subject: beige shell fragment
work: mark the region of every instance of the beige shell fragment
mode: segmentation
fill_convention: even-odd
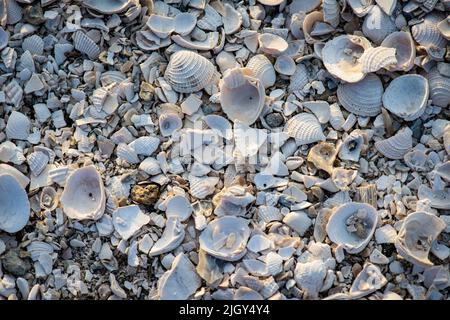
[[[366,263],[361,271],[355,279],[351,287],[349,294],[352,299],[359,299],[380,289],[386,285],[388,281],[379,268],[375,265],[371,263]]]
[[[331,175],[333,171],[333,165],[337,155],[337,151],[333,143],[321,142],[311,148],[308,154],[307,160],[312,163],[313,163],[316,168],[321,169],[327,172]]]
[[[315,116],[311,114],[307,113],[300,113],[288,120],[285,126],[283,131],[289,136],[296,139],[299,145],[310,144],[319,141],[324,141],[326,138],[319,122]]]
[[[412,146],[412,132],[409,127],[405,127],[399,131],[393,136],[387,139],[375,142],[375,147],[381,154],[390,159],[402,159],[407,152],[411,150]]]

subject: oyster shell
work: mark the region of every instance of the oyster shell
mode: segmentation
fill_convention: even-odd
[[[137,205],[130,205],[123,207],[117,208],[112,214],[112,220],[114,228],[117,232],[122,238],[122,239],[127,240],[135,234],[141,227],[150,222],[150,217],[144,214]]]
[[[324,0],[322,1],[323,11],[323,20],[328,23],[333,27],[335,28],[339,25],[340,17],[340,8],[339,4],[337,0]]]
[[[343,160],[348,160],[358,162],[360,157],[360,154],[363,148],[365,140],[362,132],[357,131],[355,130],[350,133],[343,141],[339,149],[339,158]]]
[[[172,197],[167,201],[165,214],[167,218],[172,217],[179,219],[182,222],[186,221],[191,215],[193,211],[193,209],[189,201],[185,197],[180,195],[177,195]]]
[[[258,39],[261,52],[262,51],[270,55],[276,56],[284,53],[288,48],[288,43],[281,37],[277,35],[269,33],[264,33],[260,35],[259,35]]]
[[[375,148],[382,154],[386,157],[390,159],[402,159],[407,152],[411,150],[412,146],[412,132],[409,127],[405,127],[399,131],[393,136],[387,139],[375,142]]]
[[[147,25],[152,32],[160,38],[166,38],[174,31],[175,27],[175,23],[174,18],[159,15],[153,14],[151,14],[147,21],[146,25]]]
[[[321,169],[327,172],[331,175],[333,171],[333,165],[337,155],[337,151],[333,143],[321,142],[311,148],[308,154],[307,160],[313,163],[316,168]]]
[[[447,210],[450,209],[450,189],[435,190],[430,188],[425,185],[420,185],[418,192],[418,198],[421,200],[429,200],[430,206],[434,208]]]
[[[10,233],[14,233],[23,229],[28,222],[30,215],[30,205],[26,191],[24,189],[16,178],[8,173],[1,172],[0,177],[0,230]]]
[[[59,203],[59,197],[56,191],[53,187],[44,187],[41,192],[39,199],[39,201],[41,209],[45,210],[52,211],[56,209]]]
[[[160,239],[154,244],[149,253],[149,256],[154,256],[169,252],[173,250],[179,246],[182,242],[185,236],[185,232],[184,227],[177,218],[173,217],[169,217],[166,221],[166,225],[163,233]]]
[[[316,117],[311,114],[307,113],[300,113],[288,120],[285,126],[283,131],[289,136],[296,139],[298,144],[301,145],[313,143],[319,141],[324,141],[326,138],[323,132],[320,124]]]

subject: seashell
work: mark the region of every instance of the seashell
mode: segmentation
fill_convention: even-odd
[[[397,29],[395,23],[387,14],[383,12],[379,6],[375,5],[368,13],[365,18],[362,27],[362,31],[364,35],[375,43],[375,44],[380,45],[385,38],[390,34],[398,30]]]
[[[6,7],[6,12],[3,13],[2,22],[3,27],[5,25],[5,21],[6,19],[6,23],[10,25],[15,24],[22,20],[23,15],[22,14],[22,7],[14,0],[5,0],[1,6],[3,6],[4,11]]]
[[[222,19],[220,15],[213,7],[208,4],[208,5],[205,6],[204,11],[204,16],[199,21],[198,19],[197,25],[200,29],[214,31],[219,27],[222,26]]]
[[[241,286],[235,291],[234,295],[233,300],[263,300],[264,298],[263,296],[256,291],[247,287]]]
[[[28,222],[30,215],[30,205],[26,191],[24,189],[16,178],[8,173],[1,172],[0,177],[0,230],[10,233],[14,233],[23,229]]]
[[[2,54],[1,52],[1,57],[3,61],[4,66],[8,69],[13,69],[16,63],[17,55],[16,51],[12,48],[8,48],[10,47],[3,49]]]
[[[334,168],[332,172],[331,178],[335,186],[341,190],[346,191],[349,189],[349,186],[357,176],[357,171],[355,170],[348,170],[341,168]]]
[[[346,203],[336,208],[334,212],[331,216],[326,227],[327,234],[331,241],[339,245],[343,245],[346,251],[351,254],[355,254],[361,252],[367,245],[373,236],[378,220],[378,214],[374,207],[365,203]]]
[[[334,144],[325,142],[321,142],[310,148],[307,159],[309,162],[313,163],[316,168],[323,170],[327,172],[331,175],[333,171],[333,165],[336,158],[337,152],[336,147],[335,149]]]
[[[53,182],[59,184],[60,186],[64,186],[69,175],[71,171],[69,167],[67,166],[62,166],[60,167],[54,168],[49,170],[48,175],[49,179]]]
[[[104,212],[106,200],[103,182],[99,173],[93,165],[90,165],[85,167],[77,169],[69,175],[60,200],[64,212],[70,219],[83,220],[89,219],[94,220],[100,219]]]
[[[367,184],[369,185],[360,186],[357,188],[355,196],[355,201],[357,202],[366,203],[373,206],[375,208],[377,208],[377,189],[376,184]]]
[[[392,68],[393,66],[397,65],[396,49],[392,48],[388,48],[382,46],[374,48],[370,48],[366,49],[360,59],[362,65],[362,69],[364,73],[375,72],[383,68],[386,69]]]
[[[8,138],[11,139],[23,140],[27,140],[29,134],[31,123],[27,116],[21,113],[16,111],[12,111],[9,117],[7,122],[5,131]]]
[[[227,188],[225,188],[214,196],[212,201],[215,207],[214,214],[218,216],[230,215],[241,216],[245,215],[247,211],[247,206],[251,204],[255,199],[255,197],[247,191],[245,186],[238,185],[234,185]]]
[[[390,34],[382,41],[381,46],[388,48],[393,48],[396,50],[395,55],[398,62],[393,66],[387,66],[387,69],[391,71],[408,71],[412,69],[414,65],[414,61],[416,57],[416,52],[415,43],[410,33],[403,31],[398,31]]]
[[[35,73],[36,71],[34,60],[33,56],[30,51],[25,51],[20,57],[18,67],[17,65],[17,70],[20,71],[27,69],[32,73]]]
[[[32,54],[35,55],[42,55],[44,51],[44,42],[43,40],[40,36],[36,35],[32,35],[32,36],[25,38],[22,44],[22,49],[25,51],[23,52],[28,51]]]
[[[97,59],[100,53],[100,47],[87,35],[82,31],[76,31],[73,37],[74,48],[82,53],[87,55],[89,59]]]
[[[149,30],[139,30],[141,31],[137,31],[135,39],[136,41],[137,46],[143,50],[147,51],[151,51],[156,50],[160,48],[161,40],[161,39],[154,34]]]
[[[264,33],[260,35],[259,35],[258,39],[260,50],[270,55],[276,56],[281,54],[288,49],[288,43],[282,38],[281,37],[274,34],[268,33]]]
[[[215,115],[208,115],[204,117],[203,118],[203,119],[206,123],[215,133],[224,138],[228,140],[231,140],[233,136],[232,126],[228,120],[221,116]]]
[[[292,93],[292,91],[301,90],[309,83],[309,78],[307,70],[304,64],[300,63],[296,65],[296,69],[294,73],[290,78],[290,83],[288,88]]]
[[[392,15],[397,3],[397,0],[376,0],[377,5],[388,15],[390,16]]]
[[[22,102],[23,96],[23,90],[16,80],[12,80],[9,84],[4,87],[4,91],[6,96],[6,102],[15,106],[15,107],[19,107]]]
[[[185,232],[184,227],[177,218],[171,217],[166,220],[166,225],[162,235],[155,244],[154,244],[149,253],[149,256],[154,256],[169,252],[177,248],[182,242],[185,236]]]
[[[314,11],[307,14],[303,20],[302,28],[306,42],[312,44],[323,40],[329,36],[333,31],[334,33],[334,28],[324,22],[323,12],[319,11]]]
[[[171,40],[180,46],[187,49],[198,50],[211,50],[217,48],[218,46],[220,36],[218,32],[209,32],[203,41],[195,41],[182,37],[179,35],[173,35],[171,36]]]
[[[415,212],[407,215],[395,240],[395,246],[399,254],[411,263],[424,267],[432,266],[433,264],[428,257],[432,244],[441,232],[446,228],[446,224],[443,220],[436,216],[425,212]]]
[[[139,169],[145,172],[150,175],[157,175],[162,172],[161,169],[160,165],[158,160],[149,157],[142,161],[139,165]]]
[[[254,129],[243,123],[238,120],[234,121],[234,139],[235,147],[234,152],[245,158],[246,157],[251,157],[257,154],[259,149],[267,140],[267,134],[265,130],[261,129]]]
[[[203,199],[209,195],[210,195],[215,192],[215,185],[219,182],[219,178],[217,177],[199,177],[191,176],[189,177],[190,189],[190,194],[194,197],[198,199]]]
[[[294,74],[296,70],[296,66],[295,62],[292,57],[286,55],[282,55],[278,57],[277,57],[276,61],[274,65],[274,69],[279,73],[281,74],[290,76]]]
[[[181,119],[177,113],[173,112],[165,112],[160,115],[159,120],[159,126],[161,135],[165,137],[170,136],[175,132],[180,129],[182,128],[183,124]]]
[[[100,77],[100,81],[102,85],[102,87],[106,87],[113,83],[120,83],[126,80],[126,77],[122,72],[118,71],[105,71],[107,72],[103,72]]]
[[[182,93],[190,93],[202,90],[204,88],[210,84],[214,77],[215,69],[213,65],[209,60],[198,54],[190,51],[182,50],[173,54],[166,69],[164,76],[167,81],[175,91]]]
[[[264,105],[265,99],[265,92],[264,87],[259,79],[254,78],[251,70],[246,68],[236,68],[226,72],[219,84],[221,94],[220,95],[220,102],[224,113],[234,122],[237,120],[245,124],[250,125],[254,123],[258,118]]]
[[[447,125],[444,131],[443,138],[444,145],[444,149],[445,149],[448,155],[450,155],[450,125]]]
[[[418,192],[418,197],[421,201],[425,199],[429,201],[432,208],[447,210],[450,209],[450,189],[434,190],[424,185],[420,185]]]
[[[372,46],[366,38],[352,35],[341,35],[327,42],[322,50],[322,60],[327,70],[334,76],[347,82],[353,83],[361,80],[366,76],[362,70],[362,65],[359,59],[366,50]]]
[[[448,161],[441,164],[435,168],[434,172],[440,176],[444,179],[448,181],[450,181],[450,161]]]
[[[299,12],[301,11],[306,13],[311,11],[318,7],[321,3],[321,0],[306,0],[308,1],[300,0],[294,0],[290,3],[289,7],[289,11],[290,13]],[[264,0],[267,1],[271,1],[269,0]]]
[[[311,114],[307,113],[300,113],[288,120],[285,126],[283,131],[290,137],[295,138],[298,145],[310,144],[319,141],[324,141],[326,138],[323,132],[320,124],[316,117]]]
[[[160,38],[166,38],[174,31],[175,27],[175,23],[174,18],[159,15],[153,14],[151,14],[147,21],[146,25],[147,25],[152,32]]]
[[[236,261],[242,258],[247,251],[246,248],[247,242],[250,235],[250,230],[248,226],[248,221],[242,218],[231,216],[224,216],[211,221],[208,225],[205,230],[202,231],[199,238],[200,248],[209,254],[219,259],[227,261]]]
[[[25,85],[24,89],[24,93],[27,94],[33,93],[34,92],[43,90],[45,87],[45,86],[39,75],[35,73],[31,77],[27,82]]]
[[[232,69],[239,66],[234,55],[231,53],[225,51],[221,51],[216,57],[216,63],[219,67],[219,68],[222,74],[223,73],[228,69]]]
[[[30,168],[31,172],[36,176],[37,176],[44,170],[48,163],[50,159],[48,155],[44,152],[40,151],[36,151],[32,153],[27,157],[27,162]]]
[[[357,115],[366,116],[377,116],[381,111],[383,91],[383,86],[379,77],[374,74],[368,74],[365,78],[358,82],[354,83],[346,83],[338,85],[337,96],[339,101],[346,110]]]
[[[427,47],[443,48],[447,45],[447,40],[442,36],[437,27],[438,20],[429,15],[425,17],[424,21],[411,27],[411,31],[412,35],[416,42],[422,46]]]
[[[264,5],[272,6],[276,6],[281,4],[284,0],[256,0],[260,3]]]
[[[348,0],[347,3],[349,4],[356,16],[361,17],[365,16],[373,7],[373,0]]]
[[[190,34],[194,29],[196,25],[197,21],[197,17],[193,14],[189,12],[178,13],[174,18],[174,31],[182,36],[186,36]]]
[[[443,37],[447,39],[448,40],[450,40],[450,23],[448,19],[448,18],[443,20],[437,24],[437,28]]]
[[[430,97],[432,101],[433,105],[435,105],[443,108],[447,107],[450,103],[450,77],[445,76],[440,73],[435,67],[429,72],[428,72],[426,76],[428,81],[430,93]]]
[[[339,24],[340,18],[340,8],[339,4],[337,0],[324,0],[322,1],[323,11],[323,21],[329,23],[332,27],[336,28]]]
[[[424,171],[427,169],[427,164],[428,158],[423,150],[411,150],[405,154],[403,158],[406,165],[417,172]]]
[[[160,143],[160,141],[158,138],[149,136],[142,136],[135,140],[129,144],[129,148],[130,146],[138,156],[139,155],[149,156],[155,152],[158,148]]]
[[[190,203],[186,197],[181,195],[177,195],[172,197],[167,201],[165,214],[167,218],[173,217],[176,218],[182,222],[186,221],[191,215],[193,211],[193,209]]]
[[[39,199],[39,201],[41,209],[45,210],[52,211],[56,209],[59,203],[58,195],[56,191],[53,187],[44,187],[41,192]]]
[[[118,158],[127,162],[131,164],[136,164],[140,162],[139,158],[134,148],[128,145],[120,142],[116,149],[116,153]]]
[[[407,152],[412,149],[412,131],[407,126],[399,131],[393,136],[387,139],[378,141],[375,144],[375,148],[384,156],[390,159],[402,159]]]
[[[18,170],[12,166],[5,164],[1,163],[3,164],[0,164],[0,171],[2,174],[6,174],[10,175],[17,180],[24,190],[30,182],[30,179],[23,174]]]
[[[110,15],[115,13],[119,13],[123,12],[129,8],[133,2],[134,1],[128,0],[115,0],[111,1],[95,0],[85,0],[82,4],[86,7],[90,9],[92,9],[100,13]]]
[[[311,111],[317,118],[321,124],[323,124],[327,123],[330,119],[330,107],[328,103],[329,102],[317,100],[319,101],[306,101],[302,103],[302,105]]]
[[[271,62],[264,54],[259,54],[252,57],[248,62],[246,67],[252,71],[254,76],[260,80],[265,88],[271,87],[275,84],[276,78],[275,70]]]
[[[294,272],[294,277],[296,282],[299,287],[303,290],[305,298],[313,299],[317,299],[327,273],[327,268],[324,262],[319,259],[314,260],[303,263],[297,263]]]
[[[342,144],[339,149],[339,158],[343,160],[348,160],[356,162],[360,161],[359,160],[361,151],[364,144],[364,136],[359,131],[353,131],[344,139]]]
[[[117,208],[112,214],[112,220],[114,228],[123,240],[127,240],[131,237],[143,226],[150,222],[150,217],[144,214],[137,205],[130,205],[123,207]]]
[[[424,112],[427,104],[429,93],[429,86],[426,78],[422,76],[414,74],[406,74],[398,77],[391,81],[384,93],[382,98],[384,107],[392,113],[400,117],[406,121],[412,121],[420,117]]]
[[[223,19],[223,24],[225,32],[226,35],[232,34],[236,32],[241,28],[242,22],[242,17],[241,13],[228,3],[223,4],[224,8]]]
[[[350,289],[349,294],[352,299],[359,299],[380,289],[387,284],[387,280],[382,273],[380,269],[376,266],[370,263],[366,263],[360,273],[356,277]]]
[[[311,220],[304,211],[293,211],[291,212],[290,212],[283,218],[283,222],[295,231],[301,236],[303,236],[308,230],[312,224]]]

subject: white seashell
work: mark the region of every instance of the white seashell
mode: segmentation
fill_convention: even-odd
[[[387,284],[387,280],[382,273],[380,269],[376,266],[370,263],[366,263],[361,271],[357,276],[354,281],[350,289],[349,296],[354,299],[359,299],[380,289]]]
[[[228,120],[221,116],[215,115],[208,115],[204,117],[203,118],[203,119],[210,128],[216,133],[220,136],[228,140],[231,140],[233,136],[232,126]]]
[[[363,23],[362,27],[362,31],[364,35],[375,43],[375,44],[380,45],[383,40],[390,34],[398,30],[397,29],[395,23],[387,14],[383,12],[379,6],[375,5],[372,8],[366,16]]]
[[[381,44],[381,46],[389,48],[393,48],[396,50],[395,55],[398,62],[393,66],[388,66],[387,69],[393,71],[408,71],[412,69],[414,65],[414,61],[416,57],[416,52],[415,43],[410,33],[403,31],[398,31],[390,34],[385,38]]]
[[[151,14],[147,21],[146,25],[150,28],[151,31],[160,38],[166,38],[174,31],[175,27],[175,23],[174,18],[159,15],[153,14]]]
[[[41,209],[45,210],[52,211],[56,209],[59,203],[59,199],[58,195],[56,191],[53,187],[49,187],[47,186],[42,189],[39,199],[39,201]]]
[[[179,195],[171,197],[168,201],[167,201],[165,213],[167,218],[173,217],[176,218],[182,222],[186,221],[191,215],[193,211],[193,209],[190,203],[186,197],[184,196]]]
[[[219,178],[217,177],[201,177],[189,176],[190,190],[190,194],[194,197],[198,199],[203,199],[209,195],[210,195],[215,192],[215,185],[219,182]]]
[[[171,217],[166,220],[166,225],[162,235],[160,239],[154,244],[149,253],[149,256],[154,256],[169,252],[177,248],[182,242],[185,236],[185,232],[184,227],[177,218]]]
[[[324,141],[326,138],[323,132],[320,124],[316,117],[311,114],[305,113],[300,113],[288,120],[285,126],[283,131],[289,136],[296,139],[298,145],[310,144],[319,141]]]
[[[21,164],[25,161],[25,157],[21,148],[20,148],[10,141],[6,141],[0,144],[0,161],[5,162],[10,162],[14,164],[20,165]]]
[[[375,147],[381,154],[390,159],[402,159],[407,152],[411,150],[412,146],[412,131],[407,126],[399,131],[393,136],[387,139],[378,141],[375,143]]]
[[[276,76],[274,68],[271,62],[264,54],[259,54],[252,57],[248,62],[246,67],[252,71],[254,76],[260,80],[265,88],[270,87],[274,85],[276,80]]]
[[[274,252],[269,252],[266,257],[265,261],[267,268],[268,274],[274,276],[282,272],[283,270],[283,258],[278,254]]]
[[[375,72],[383,68],[385,69],[389,69],[396,65],[397,65],[396,49],[392,48],[388,48],[382,46],[374,48],[370,48],[366,49],[360,59],[361,60],[362,68],[363,72],[366,73]]]
[[[319,11],[315,11],[308,13],[305,17],[303,21],[302,28],[306,42],[310,44],[316,43],[321,41],[329,36],[335,29],[328,24],[324,22],[323,12]]]
[[[321,124],[324,124],[329,122],[331,114],[330,111],[330,105],[325,101],[316,100],[318,101],[306,101],[302,103],[302,105],[311,111],[317,118]]]
[[[132,148],[138,156],[139,155],[149,156],[152,154],[158,149],[160,142],[158,138],[150,136],[142,136],[130,143],[129,144],[128,146]]]
[[[247,250],[248,249],[253,252],[256,253],[266,250],[272,247],[273,245],[273,241],[266,237],[267,236],[257,234],[257,235],[252,236],[248,242],[247,246]]]
[[[82,53],[87,55],[90,59],[97,59],[100,53],[100,47],[88,36],[82,31],[76,31],[73,37],[74,48]]]
[[[306,68],[304,64],[300,63],[301,64],[297,64],[296,69],[294,73],[290,78],[290,83],[288,88],[292,93],[292,91],[301,90],[309,83],[309,76]]]
[[[281,4],[284,0],[256,0],[260,3],[264,5],[272,6],[276,6]]]
[[[329,220],[326,228],[327,234],[331,241],[339,245],[343,245],[346,251],[351,254],[355,254],[361,252],[367,245],[373,236],[378,220],[378,213],[371,205],[363,203],[358,203],[347,203],[336,208]]]
[[[32,73],[35,73],[36,71],[34,60],[33,56],[30,51],[25,51],[20,57],[18,67],[17,65],[17,70],[20,71],[27,69]]]
[[[30,205],[26,191],[24,189],[16,178],[8,173],[2,171],[0,175],[0,230],[10,233],[14,233],[23,229],[28,222],[30,215]]]
[[[44,170],[48,163],[50,159],[48,155],[44,152],[40,151],[36,151],[32,153],[27,157],[27,162],[31,170],[35,176],[37,176]]]
[[[149,30],[141,30],[136,32],[136,38],[135,36],[136,43],[139,48],[143,50],[148,51],[158,50],[160,47],[161,43],[161,39],[154,34]]]
[[[23,90],[16,80],[12,80],[9,84],[4,87],[4,91],[6,96],[6,102],[15,106],[15,107],[19,107],[22,102],[23,96]]]
[[[425,212],[415,212],[407,215],[404,220],[401,228],[395,240],[395,246],[399,254],[411,263],[424,267],[432,266],[434,264],[429,260],[428,256],[433,242],[446,227],[446,224],[443,220],[436,216]]]
[[[447,161],[436,167],[434,171],[435,171],[435,173],[442,177],[444,179],[448,181],[450,181],[450,161]]]
[[[292,57],[286,55],[282,55],[278,57],[277,57],[276,61],[274,65],[274,69],[279,73],[281,74],[290,76],[294,74],[296,70],[296,66],[295,62]]]
[[[10,115],[7,122],[5,131],[7,136],[9,139],[26,140],[28,139],[31,123],[27,116],[17,111],[13,111]]]
[[[424,185],[420,185],[418,192],[418,197],[421,201],[425,199],[429,201],[432,208],[447,210],[450,209],[450,189],[434,190]]]
[[[5,164],[1,163],[3,164],[0,164],[0,172],[3,174],[7,174],[13,176],[19,183],[22,187],[24,190],[30,182],[30,179],[23,174],[18,170],[12,166]]]
[[[247,287],[241,286],[235,291],[234,295],[233,300],[263,300],[264,298],[261,294],[254,290]]]
[[[381,111],[383,91],[383,86],[379,77],[374,74],[368,74],[365,78],[358,82],[354,83],[343,83],[338,86],[337,95],[339,101],[346,110],[357,115],[364,116],[377,116]]]
[[[62,64],[67,60],[66,53],[71,52],[74,50],[74,46],[72,44],[68,43],[56,43],[54,47],[54,57],[57,64],[60,65]]]
[[[437,24],[437,28],[443,37],[447,39],[448,40],[450,40],[450,23],[448,19],[448,18],[443,20]]]
[[[255,198],[252,194],[247,191],[245,186],[237,185],[233,185],[225,188],[214,196],[212,201],[215,207],[214,214],[218,216],[230,215],[241,216],[245,215],[247,211],[247,206],[254,202]]]
[[[297,263],[294,272],[294,277],[298,286],[304,291],[304,297],[311,299],[317,299],[327,273],[327,269],[325,263],[318,259],[303,263]]]
[[[184,12],[177,14],[174,18],[174,31],[182,36],[186,36],[190,34],[194,29],[196,25],[197,21],[197,19],[195,15],[189,12]]]
[[[236,152],[243,157],[251,157],[257,154],[260,148],[267,140],[267,132],[263,129],[254,129],[243,123],[238,120],[234,121],[234,130],[233,128],[235,147],[234,152]]]
[[[420,117],[424,113],[427,103],[429,95],[429,87],[427,79],[422,76],[413,74],[407,74],[396,78],[389,84],[384,93],[382,98],[384,107],[391,112],[396,115],[407,121],[412,121]]]
[[[232,34],[236,32],[241,28],[242,22],[242,17],[241,13],[228,3],[223,4],[224,8],[223,19],[223,24],[225,32],[226,35]]]
[[[283,222],[295,231],[301,236],[303,236],[308,230],[311,227],[312,223],[311,219],[308,216],[305,212],[301,211],[293,211],[289,213],[283,218]]]
[[[373,0],[348,0],[347,3],[349,4],[356,16],[361,17],[365,16],[372,8],[373,6]]]
[[[128,9],[133,2],[130,0],[115,0],[111,1],[95,0],[85,0],[82,4],[86,7],[94,10],[100,13],[111,15],[109,14],[119,13],[123,12]]]
[[[159,161],[154,158],[150,158],[150,157],[142,161],[139,165],[139,169],[145,172],[150,175],[156,175],[162,172],[160,166]]]
[[[288,43],[282,38],[281,37],[274,34],[268,33],[264,33],[258,36],[260,50],[270,55],[276,56],[281,54],[288,49]]]
[[[250,235],[250,230],[248,226],[248,221],[242,218],[231,216],[225,216],[216,219],[210,222],[205,230],[201,233],[199,238],[200,248],[209,254],[219,259],[229,261],[236,261],[242,258],[247,251],[246,248],[247,242]]]
[[[309,162],[313,163],[316,168],[323,170],[327,172],[331,175],[333,171],[333,165],[337,155],[337,151],[333,143],[321,142],[312,147],[309,151],[307,159]]]
[[[53,126],[58,129],[61,128],[65,127],[67,124],[65,121],[64,117],[64,113],[63,110],[56,110],[58,111],[53,112],[51,116],[52,118]]]
[[[159,120],[159,126],[161,135],[165,137],[170,136],[175,132],[180,129],[182,128],[183,124],[181,119],[177,113],[171,112],[165,112],[160,115]]]
[[[126,144],[122,143],[121,143],[117,146],[116,151],[117,157],[122,160],[126,161],[131,164],[136,164],[140,162],[139,158],[134,148]]]
[[[364,52],[366,50],[372,46],[366,38],[352,35],[341,35],[327,42],[322,50],[322,60],[327,70],[334,76],[344,81],[353,83],[362,80],[366,74],[362,70],[362,65],[359,59]]]
[[[222,19],[220,15],[213,7],[208,4],[208,5],[205,6],[204,11],[204,16],[199,21],[198,19],[197,25],[200,29],[214,31],[223,24]]]
[[[377,5],[388,15],[390,16],[392,15],[397,3],[397,0],[376,0]]]
[[[258,118],[264,105],[265,99],[265,92],[264,87],[259,79],[254,78],[251,70],[246,68],[235,68],[227,72],[221,80],[219,84],[220,88],[220,102],[224,113],[234,122],[237,120],[245,124],[252,125]]]
[[[60,186],[64,186],[68,177],[71,172],[70,168],[67,166],[63,166],[52,169],[49,169],[48,176],[51,181],[60,185]]]
[[[7,69],[13,69],[16,63],[17,56],[17,52],[12,48],[6,47],[8,48],[3,49],[1,55],[2,60],[4,65]]]
[[[336,130],[340,130],[344,124],[345,122],[344,116],[343,115],[341,109],[337,103],[333,103],[335,104],[330,105],[330,118],[329,122],[334,129]]]
[[[434,105],[444,108],[450,104],[450,77],[442,75],[437,69],[433,68],[430,72],[428,72],[426,76],[428,81],[430,93],[430,97]]]
[[[323,11],[323,20],[328,23],[333,27],[335,28],[339,25],[340,17],[340,8],[339,4],[337,0],[324,0],[322,1]]]
[[[235,68],[239,66],[234,55],[231,53],[225,51],[221,51],[215,58],[216,62],[217,66],[218,65],[221,72],[223,74],[226,70]]]
[[[40,36],[36,35],[32,35],[32,36],[25,38],[22,44],[22,49],[25,51],[23,52],[28,51],[32,54],[35,55],[42,55],[44,51],[44,42],[43,40]]]
[[[183,37],[179,35],[172,35],[171,40],[180,46],[187,49],[205,51],[214,49],[219,46],[219,42],[220,36],[218,32],[209,32],[203,41],[196,41]]]
[[[357,171],[355,170],[349,170],[341,168],[334,168],[332,172],[331,178],[335,186],[339,189],[343,191],[347,191],[348,190],[350,185],[356,177],[357,175]]]
[[[117,208],[112,214],[112,220],[114,228],[123,240],[127,240],[131,237],[143,226],[150,222],[150,217],[144,214],[137,205],[130,205],[123,207]]]
[[[412,35],[416,41],[416,42],[425,47],[430,47],[443,48],[447,45],[447,40],[442,36],[437,27],[438,19],[437,19],[431,15],[425,17],[424,21],[411,27],[411,31]]]
[[[71,173],[67,179],[60,201],[64,212],[69,218],[79,220],[85,220],[87,219],[96,220],[100,219],[104,212],[106,199],[103,183],[100,175],[94,166],[90,165],[76,170]]]
[[[25,85],[24,89],[24,93],[27,94],[33,93],[34,92],[43,90],[45,87],[45,86],[38,74],[34,73]]]
[[[343,160],[348,160],[356,162],[360,161],[359,160],[361,151],[364,144],[364,135],[356,130],[353,131],[344,139],[342,144],[339,149],[339,158]]]
[[[173,54],[166,69],[164,76],[167,81],[175,91],[182,93],[190,93],[202,90],[204,88],[210,84],[214,77],[215,69],[213,65],[209,60],[198,54],[190,51],[182,50]]]

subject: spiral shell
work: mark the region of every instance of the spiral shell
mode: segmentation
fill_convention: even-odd
[[[424,21],[418,24],[414,25],[411,29],[412,35],[417,42],[424,47],[428,47],[445,48],[447,41],[442,35],[437,27],[438,22],[434,16],[428,15],[424,20]]]
[[[426,76],[429,84],[430,96],[434,105],[444,108],[450,104],[450,78],[443,75],[434,67]]]
[[[40,36],[36,35],[32,35],[32,36],[25,38],[22,44],[22,49],[25,51],[29,51],[31,54],[36,55],[42,55],[44,51],[44,42],[42,38]]]
[[[386,48],[381,46],[374,48],[370,48],[365,51],[361,57],[362,69],[364,73],[368,73],[375,72],[383,68],[388,69],[396,65],[397,64],[396,53],[396,49],[392,48]]]
[[[170,58],[170,60],[165,72],[164,77],[174,90],[181,93],[192,93],[201,90],[210,84],[214,77],[215,69],[213,64],[206,58],[192,51],[181,50],[173,54]]]
[[[276,80],[276,76],[274,68],[271,62],[264,54],[259,54],[252,57],[248,62],[246,67],[252,71],[254,76],[260,80],[265,88],[270,87],[274,85]]]
[[[369,74],[361,81],[354,83],[350,83],[340,84],[337,91],[337,94],[339,101],[346,110],[357,115],[366,116],[375,116],[381,112],[383,89],[382,83],[378,76],[374,74]]]
[[[391,71],[408,71],[412,69],[414,65],[414,61],[416,56],[416,52],[415,43],[410,33],[403,31],[399,31],[390,34],[385,38],[381,44],[381,46],[388,48],[393,48],[396,50],[395,55],[398,62],[393,66],[387,66],[386,68]]]
[[[375,147],[381,154],[390,159],[402,159],[406,153],[410,151],[412,147],[412,131],[407,126],[398,132],[393,136],[387,139],[375,142]]]
[[[378,45],[391,33],[397,31],[395,23],[387,14],[383,12],[379,6],[374,6],[366,16],[362,26],[362,30],[364,35]]]
[[[74,36],[73,39],[75,49],[86,55],[91,59],[95,59],[99,56],[100,52],[100,47],[88,36],[82,31],[77,31]]]
[[[324,135],[320,124],[316,117],[311,114],[307,113],[300,113],[288,120],[284,128],[284,132],[286,132],[288,136],[292,137],[296,139],[298,144],[301,145],[313,143],[319,141],[325,141],[325,135]]]

